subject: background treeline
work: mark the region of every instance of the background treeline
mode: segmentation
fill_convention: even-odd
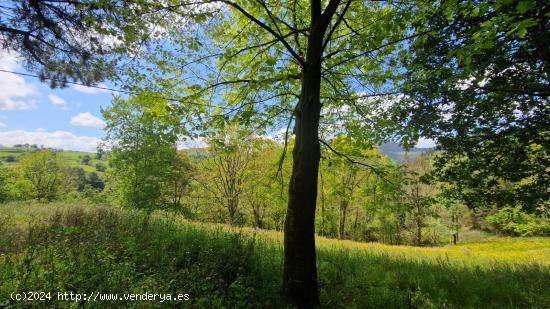
[[[159,120],[163,113],[153,100],[132,98],[128,100],[117,99],[104,113],[107,123],[105,143],[101,151],[95,154],[60,151],[22,145],[11,149],[3,149],[3,163],[0,167],[0,198],[2,202],[34,199],[43,201],[62,200],[74,200],[144,209],[150,211],[161,208],[180,212],[192,220],[227,223],[233,225],[279,230],[283,229],[292,156],[288,150],[293,146],[292,138],[276,141],[229,123],[225,129],[211,133],[207,139],[208,148],[178,150],[178,129]],[[524,207],[519,203],[501,206],[470,207],[456,196],[456,183],[439,178],[433,164],[441,154],[434,150],[415,156],[406,155],[400,164],[380,152],[379,146],[341,134],[332,137],[323,142],[320,172],[316,230],[318,235],[363,241],[375,241],[393,244],[436,245],[484,236],[488,232],[512,235],[544,235],[550,232],[548,209],[546,204]],[[502,186],[514,187],[503,181]]]

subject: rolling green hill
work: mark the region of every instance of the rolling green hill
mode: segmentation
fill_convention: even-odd
[[[86,173],[95,172],[99,174],[103,174],[103,171],[99,171],[96,166],[97,164],[101,164],[107,169],[109,164],[107,158],[98,159],[96,153],[74,151],[56,150],[70,167],[81,167]],[[0,160],[6,167],[11,168],[16,166],[21,156],[28,152],[37,150],[39,148],[35,148],[28,146],[30,147],[0,147]],[[83,159],[88,156],[90,160],[84,163]]]

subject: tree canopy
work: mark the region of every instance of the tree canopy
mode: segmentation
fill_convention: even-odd
[[[393,117],[414,135],[436,139],[441,151],[437,165],[440,178],[453,184],[454,192],[471,207],[484,206],[498,206],[519,204],[531,212],[543,205],[548,206],[550,179],[548,175],[550,135],[548,128],[550,85],[550,49],[547,43],[550,36],[550,13],[548,3],[541,1],[445,1],[420,7],[421,13],[414,22],[416,29],[437,29],[428,35],[416,38],[410,45],[410,52],[403,59],[407,74],[403,88],[405,94],[395,107]]]

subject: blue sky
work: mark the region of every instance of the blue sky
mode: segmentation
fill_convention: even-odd
[[[0,71],[0,145],[9,146],[16,144],[30,143],[69,150],[94,151],[103,135],[103,122],[100,111],[101,107],[106,107],[110,104],[112,95],[109,91],[73,85],[63,89],[51,89],[47,84],[40,82],[37,78],[20,76]],[[12,53],[0,52],[0,69],[19,72],[25,72],[19,63],[16,54]]]
[[[104,123],[100,112],[101,108],[109,106],[113,97],[110,91],[75,85],[62,89],[51,89],[47,83],[40,82],[37,78],[22,76],[4,72],[0,72],[0,146],[12,146],[16,144],[33,144],[62,149],[95,152],[103,136],[103,129]],[[18,72],[26,72],[19,64],[17,54],[0,52],[0,69]],[[434,141],[421,138],[417,146],[421,148],[435,146]],[[197,145],[191,143],[186,147],[203,147],[199,140]]]

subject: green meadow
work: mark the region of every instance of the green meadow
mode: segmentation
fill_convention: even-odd
[[[29,202],[0,205],[0,307],[13,308],[79,307],[96,308],[123,307],[147,308],[151,307],[166,308],[178,307],[199,308],[288,308],[280,296],[282,265],[282,234],[277,232],[231,227],[225,225],[189,222],[176,213],[161,211],[152,213],[109,207],[60,203],[44,204]],[[550,239],[542,237],[508,238],[490,238],[482,242],[460,244],[456,246],[425,248],[334,240],[318,237],[317,244],[320,298],[325,308],[550,308]],[[189,301],[60,301],[56,299],[28,302],[10,300],[10,293],[25,291],[99,293],[188,293]]]

